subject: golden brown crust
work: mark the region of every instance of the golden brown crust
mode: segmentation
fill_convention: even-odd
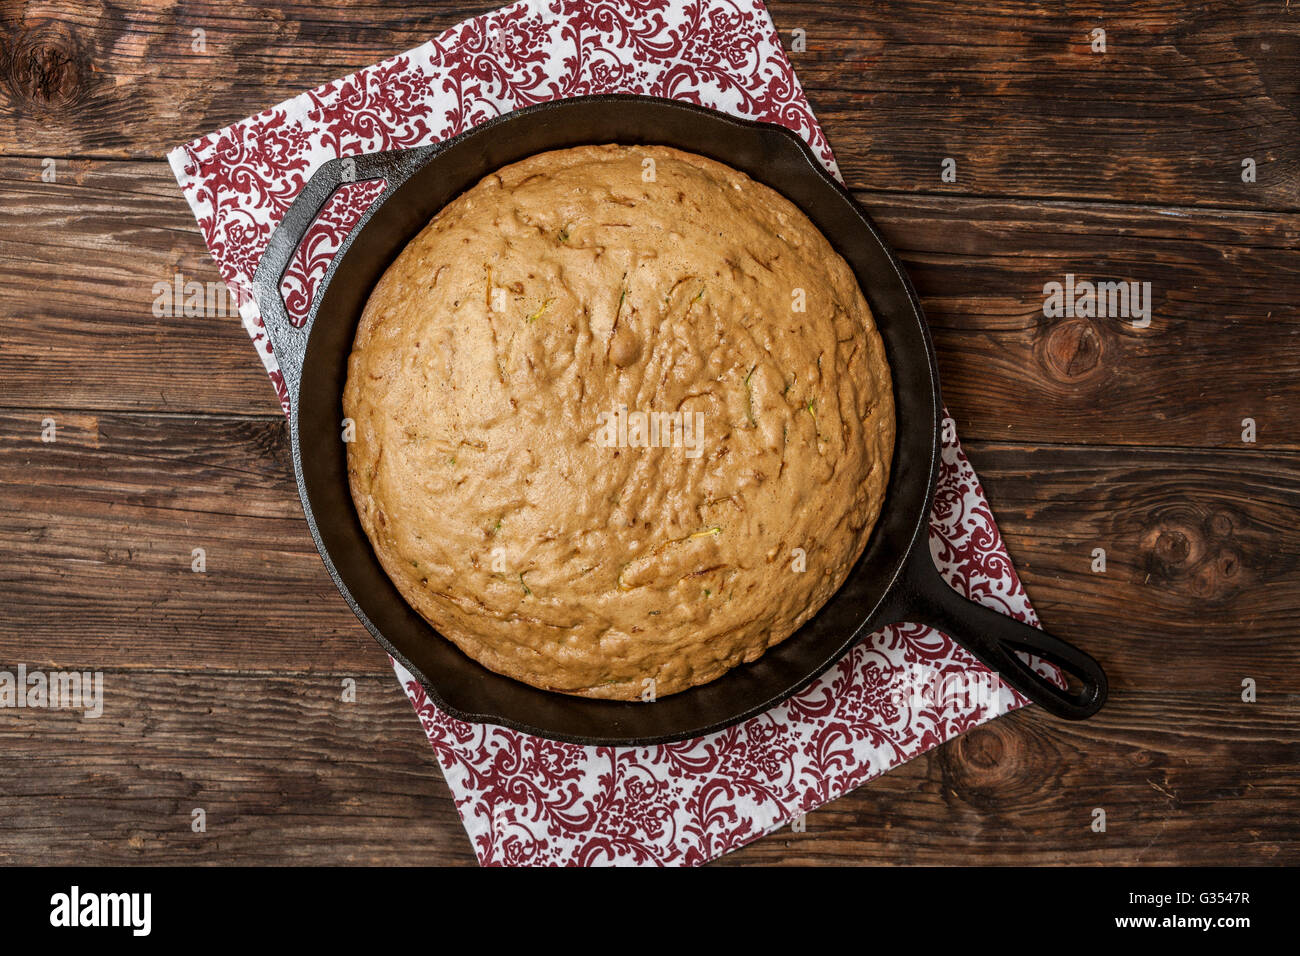
[[[493,670],[546,689],[592,697],[634,700],[650,687],[661,697],[714,679],[789,636],[831,597],[859,556],[882,507],[895,433],[892,391],[883,345],[851,269],[800,211],[776,192],[719,163],[664,147],[589,146],[537,155],[496,172],[446,206],[404,250],[373,290],[357,331],[344,398],[344,414],[357,424],[348,452],[350,484],[360,520],[388,574],[413,607],[466,653]]]

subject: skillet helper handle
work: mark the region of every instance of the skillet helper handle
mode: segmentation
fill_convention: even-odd
[[[1063,640],[963,597],[951,588],[936,569],[923,539],[909,561],[907,607],[898,618],[934,627],[965,647],[1009,686],[1059,718],[1082,720],[1098,712],[1108,696],[1108,682],[1105,672],[1093,657]],[[1022,651],[1046,660],[1075,678],[1082,686],[1076,691],[1065,690],[1035,671],[1015,652]]]
[[[280,289],[284,274],[304,237],[338,189],[343,185],[381,179],[386,180],[386,186],[343,238],[318,286],[324,288],[334,268],[361,228],[437,146],[416,148],[338,158],[323,163],[315,170],[271,235],[253,278],[253,292],[275,357],[289,392],[291,404],[295,405],[310,332],[319,308],[320,296],[314,296],[302,326],[295,326],[290,318]]]
[[[283,276],[305,235],[343,181],[343,163],[337,159],[325,163],[316,169],[273,232],[260,260],[253,280],[254,296],[277,363],[289,392],[291,402],[295,405],[311,325],[315,317],[317,303],[314,299],[302,326],[295,326],[288,313],[281,290]]]

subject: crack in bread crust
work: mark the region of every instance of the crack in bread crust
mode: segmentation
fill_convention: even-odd
[[[370,294],[350,357],[342,412],[357,425],[348,450],[349,483],[361,523],[383,567],[415,610],[471,657],[495,671],[555,692],[612,699],[665,696],[714,679],[790,636],[835,593],[860,555],[881,510],[894,443],[894,400],[883,344],[853,272],[806,217],[778,193],[717,162],[665,147],[588,146],[536,155],[490,175],[446,206],[402,252]]]

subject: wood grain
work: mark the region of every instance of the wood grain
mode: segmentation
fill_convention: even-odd
[[[777,1],[770,4],[774,21],[789,47],[796,28],[806,32],[807,50],[791,56],[851,183],[879,190],[1081,198],[1273,209],[1300,209],[1300,164],[1293,146],[1300,134],[1300,84],[1293,66],[1300,53],[1300,18],[1274,0],[1181,5],[1152,0],[1079,8],[1048,2],[953,5],[942,0],[858,3]],[[395,8],[368,0],[329,3],[261,0],[234,8],[220,2],[152,2],[131,7],[60,0],[26,3],[7,0],[0,70],[0,138],[4,152],[35,156],[158,157],[163,150],[424,41],[471,14],[493,10],[494,3],[418,2]],[[958,160],[957,183],[940,182],[939,165],[946,156]],[[1241,182],[1241,159],[1258,163],[1257,183]],[[1106,53],[1091,52],[1091,30],[1107,30]],[[192,29],[205,30],[206,52],[193,52]]]
[[[147,408],[169,410],[217,410],[236,413],[271,412],[280,407],[236,311],[193,317],[154,314],[155,285],[174,285],[176,276],[225,288],[167,165],[163,163],[110,163],[69,160],[55,162],[55,183],[42,182],[42,165],[34,159],[0,159],[0,324],[0,399],[5,405],[35,409]]]
[[[968,449],[1018,570],[1047,629],[1088,649],[1104,660],[1113,686],[1132,689],[1157,687],[1235,695],[1247,677],[1300,704],[1300,603],[1295,585],[1300,570],[1300,454],[1170,449],[1122,449],[1076,446],[1044,447],[972,443]],[[1105,549],[1105,572],[1093,571],[1096,548]]]
[[[93,720],[71,711],[0,711],[0,739],[9,758],[0,765],[0,792],[6,793],[6,812],[0,819],[0,864],[225,863],[473,864],[474,857],[436,763],[404,696],[391,677],[360,678],[355,703],[343,703],[337,677],[109,671],[104,674],[104,713]],[[1295,709],[1265,695],[1253,705],[1228,696],[1155,690],[1120,697],[1100,716],[1084,725],[1063,723],[1036,711],[1020,712],[981,727],[808,815],[806,833],[777,832],[722,860],[728,864],[939,864],[977,859],[988,864],[1289,863],[1300,861],[1300,843],[1281,810],[1296,797]],[[191,826],[196,807],[206,812],[206,833],[194,833]],[[1096,807],[1106,811],[1106,832],[1091,830]]]
[[[0,504],[4,517],[0,539],[0,578],[10,602],[0,660],[42,660],[52,667],[96,661],[95,667],[228,668],[287,672],[384,673],[388,661],[341,600],[313,547],[296,494],[283,419],[228,420],[87,413],[57,422],[55,443],[42,442],[40,416],[6,412],[0,416],[0,481],[10,490]],[[205,571],[193,571],[194,548],[203,548]]]
[[[342,702],[342,681],[334,677],[108,672],[103,675],[104,715],[92,719],[72,710],[0,710],[0,739],[9,758],[0,769],[6,811],[0,819],[0,864],[161,864],[222,863],[472,864],[475,859],[445,782],[404,694],[391,675],[357,679],[355,703]],[[194,809],[206,814],[206,832],[193,832]]]
[[[1043,0],[1018,3],[952,4],[939,0],[862,3],[772,4],[774,20],[784,33],[802,24],[809,34],[809,54],[791,56],[850,182],[868,189],[1027,197],[1085,198],[1146,204],[1284,209],[1300,208],[1300,159],[1294,147],[1300,122],[1300,81],[1294,65],[1300,56],[1300,16],[1282,2],[1169,3],[1153,0],[1124,3],[1065,4]],[[957,160],[957,182],[940,182],[940,164],[946,156]],[[1092,52],[1090,35],[1096,27],[1106,30],[1106,53]],[[1243,184],[1241,162],[1256,159],[1258,181]]]
[[[939,352],[945,395],[964,437],[974,439],[1242,448],[1242,419],[1256,421],[1256,447],[1300,449],[1300,320],[1293,291],[1300,283],[1300,216],[1284,213],[1165,210],[1115,205],[915,197],[859,192],[859,197],[900,252],[921,295]],[[22,408],[131,409],[275,414],[278,404],[235,313],[194,318],[152,315],[157,282],[221,282],[165,164],[80,161],[68,164],[55,183],[40,182],[40,165],[31,159],[0,158],[0,319],[7,329],[0,351],[3,404]],[[1085,278],[1151,283],[1151,325],[1139,330],[1127,319],[1044,318],[1044,285],[1069,273]],[[1233,376],[1206,372],[1217,363],[1232,363]]]
[[[1300,218],[1292,214],[1224,213],[1114,205],[922,198],[870,193],[859,196],[902,257],[922,300],[938,352],[944,396],[964,437],[994,440],[1213,447],[1249,450],[1242,440],[1244,418],[1255,420],[1255,448],[1298,448],[1300,437],[1292,426],[1300,417],[1300,335],[1300,317],[1292,291],[1300,282]],[[1045,284],[1066,282],[1068,273],[1080,280],[1149,283],[1150,324],[1142,329],[1128,318],[1045,317]]]
[[[1084,724],[1065,724],[1035,710],[1023,711],[984,725],[807,816],[804,834],[783,830],[719,861],[724,865],[946,865],[975,862],[993,865],[1288,865],[1300,858],[1300,844],[1285,811],[1297,797],[1294,703],[1244,703],[1231,695],[1171,693],[1157,687],[1136,695],[1119,695],[1100,716]],[[1097,809],[1105,811],[1105,832],[1092,830]]]

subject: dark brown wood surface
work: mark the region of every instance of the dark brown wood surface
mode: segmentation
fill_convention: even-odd
[[[780,832],[723,859],[723,863],[1298,863],[1300,851],[1300,214],[1300,10],[1285,3],[771,3],[780,31],[806,30],[809,49],[791,56],[851,185],[906,261],[935,332],[948,404],[1045,625],[1103,660],[1113,682],[1113,702],[1093,721],[1067,725],[1031,708],[980,728],[808,815],[807,833]],[[444,781],[386,661],[331,586],[300,516],[278,404],[236,317],[155,318],[154,282],[218,277],[162,154],[171,146],[421,41],[491,3],[3,3],[0,74],[0,665],[104,671],[105,716],[0,709],[0,862],[474,862]],[[1043,317],[1043,285],[1067,274],[1153,283],[1152,323]],[[1107,29],[1107,53],[1090,52],[1089,30]],[[190,53],[192,28],[207,30],[207,54]],[[208,833],[191,832],[190,811],[206,808]],[[943,158],[957,159],[957,183],[940,182]],[[192,548],[206,549],[206,573],[190,571]],[[1242,182],[1242,159],[1256,160],[1257,182]],[[57,182],[42,182],[43,159],[56,160]],[[356,680],[356,703],[339,700],[345,679]],[[1106,572],[1090,569],[1096,547],[1107,550]],[[1106,833],[1091,830],[1094,809],[1106,809]],[[1245,418],[1256,422],[1256,442],[1242,442]],[[51,417],[59,440],[40,440]]]

